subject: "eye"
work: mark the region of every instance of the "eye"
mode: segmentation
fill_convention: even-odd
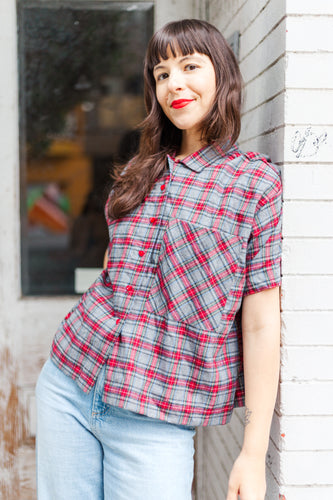
[[[161,81],[167,78],[168,76],[168,74],[164,72],[165,73],[161,73],[157,75],[156,79],[157,81]]]
[[[195,70],[198,66],[196,64],[192,63],[189,63],[191,64],[187,64],[185,67],[185,70],[191,71]]]

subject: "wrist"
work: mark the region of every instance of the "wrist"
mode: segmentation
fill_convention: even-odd
[[[247,455],[260,458],[265,458],[268,449],[269,439],[269,432],[264,432],[262,428],[261,430],[254,426],[253,425],[250,429],[248,425],[245,429],[242,449]]]
[[[255,444],[251,444],[244,441],[241,451],[241,453],[247,456],[256,460],[261,460],[265,461],[267,452],[267,446]]]
[[[260,457],[265,457],[267,452],[269,442],[270,426],[268,424],[268,420],[261,415],[253,415],[254,412],[250,411],[246,405],[245,410],[245,425],[243,442],[243,446],[242,448],[247,455],[255,456]]]

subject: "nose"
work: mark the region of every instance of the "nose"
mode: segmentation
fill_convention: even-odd
[[[184,78],[181,71],[177,70],[170,72],[168,80],[168,86],[170,91],[178,91],[183,89],[184,87]]]

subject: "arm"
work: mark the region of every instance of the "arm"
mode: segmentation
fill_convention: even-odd
[[[107,248],[104,255],[103,264],[103,269],[106,269],[107,268],[108,256],[108,250]]]
[[[243,446],[240,454],[235,462],[230,475],[227,500],[237,500],[239,494],[241,500],[264,500],[266,487],[265,480],[265,458],[268,446],[270,428],[276,397],[279,373],[280,349],[280,321],[279,286],[243,297],[242,325],[244,360],[245,394],[245,428]]]

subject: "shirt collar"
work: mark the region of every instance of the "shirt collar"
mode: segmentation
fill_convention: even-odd
[[[215,144],[205,146],[199,150],[179,161],[181,164],[190,169],[197,172],[201,172],[204,168],[210,166],[214,166],[222,163],[224,159],[228,158],[239,151],[237,145],[231,145],[219,143],[213,143]],[[172,161],[176,161],[173,155],[167,155]]]

